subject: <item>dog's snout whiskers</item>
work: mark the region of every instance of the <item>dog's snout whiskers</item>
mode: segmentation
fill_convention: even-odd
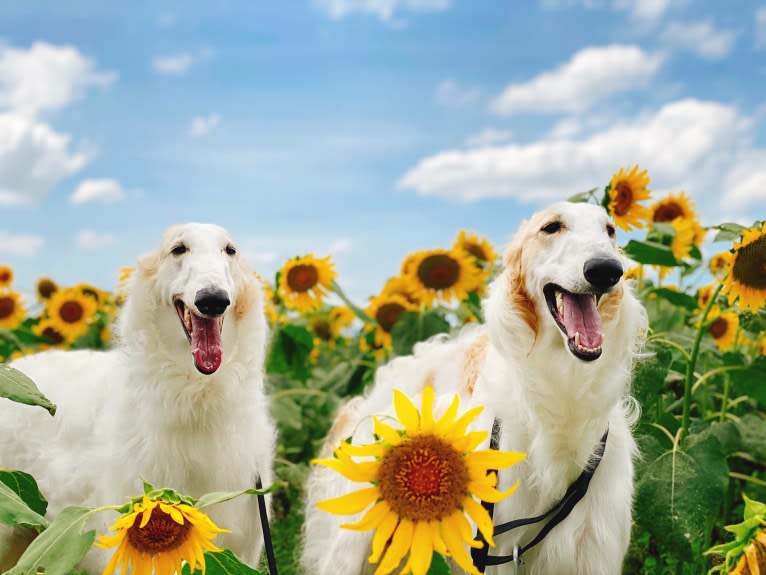
[[[194,303],[198,310],[202,313],[208,316],[218,316],[222,315],[230,304],[230,299],[228,293],[224,290],[216,288],[203,288],[197,292]]]
[[[609,289],[618,283],[623,274],[623,268],[621,262],[613,258],[597,257],[586,261],[584,265],[583,272],[586,280],[597,289]]]

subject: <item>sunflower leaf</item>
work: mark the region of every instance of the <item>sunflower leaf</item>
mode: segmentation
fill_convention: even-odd
[[[739,240],[742,235],[747,228],[735,223],[723,223],[713,227],[713,228],[718,230],[718,232],[712,241],[717,242],[722,241],[731,242]]]
[[[631,239],[626,245],[623,250],[629,257],[639,263],[644,264],[660,265],[669,267],[673,267],[681,265],[674,256],[670,247],[661,243],[650,241],[639,241]]]
[[[449,332],[450,324],[440,313],[432,311],[424,312],[402,312],[395,322],[391,331],[394,351],[399,355],[407,355],[411,353],[416,343],[423,341],[437,334]]]
[[[28,526],[39,530],[44,528],[48,525],[48,521],[39,513],[29,506],[18,492],[3,481],[0,484],[0,524],[11,526],[22,525]]]
[[[41,493],[35,480],[32,476],[22,471],[12,470],[0,469],[0,481],[6,485],[11,489],[34,511],[43,517],[47,511],[48,502]]]
[[[438,553],[434,553],[432,557],[432,561],[429,569],[426,575],[450,575],[450,569],[448,565],[442,555]]]
[[[41,393],[32,379],[16,369],[4,364],[0,364],[0,397],[4,397],[23,404],[40,406],[47,410],[52,416],[55,415],[56,407],[50,400]]]
[[[256,495],[264,495],[285,487],[284,483],[280,481],[276,481],[268,487],[260,489],[253,488],[239,491],[227,492],[213,492],[205,494],[198,499],[195,506],[198,510],[212,505],[225,502],[245,494]]]
[[[697,299],[683,292],[664,287],[658,287],[650,290],[650,293],[668,301],[674,305],[680,307],[682,307],[690,311],[693,311],[697,309],[698,305]]]
[[[20,558],[15,566],[3,575],[36,575],[43,568],[46,575],[68,575],[79,563],[93,544],[97,533],[93,530],[82,533],[84,525],[95,510],[84,507],[66,507],[56,518],[30,545]]]
[[[204,556],[207,575],[263,575],[262,572],[247,565],[240,560],[229,550],[225,550],[221,552],[205,552]],[[191,574],[188,564],[184,564],[182,571],[182,575],[201,575],[202,571],[196,570]]]

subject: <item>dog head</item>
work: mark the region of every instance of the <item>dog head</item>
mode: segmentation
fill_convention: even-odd
[[[164,234],[159,247],[155,252],[140,259],[130,285],[128,298],[120,319],[120,337],[124,340],[130,338],[167,355],[167,359],[182,364],[191,360],[196,370],[205,375],[214,374],[243,345],[266,345],[249,341],[261,334],[260,339],[265,340],[265,328],[262,309],[262,296],[258,280],[239,252],[237,245],[225,229],[211,224],[189,223],[171,226]],[[249,329],[249,335],[239,333],[248,319],[261,325],[256,331]]]
[[[615,229],[604,209],[591,204],[561,202],[537,213],[521,225],[504,256],[505,269],[490,299],[489,322],[495,316],[506,323],[506,332],[513,331],[509,326],[521,322],[531,333],[533,342],[566,347],[571,355],[583,362],[593,362],[601,357],[604,345],[614,331],[617,319],[626,297],[634,298],[625,289],[623,278],[623,258],[616,244]],[[520,335],[508,333],[508,338]],[[629,337],[636,338],[637,330]]]

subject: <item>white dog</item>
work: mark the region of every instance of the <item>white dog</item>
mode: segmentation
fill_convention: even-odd
[[[118,504],[142,493],[142,478],[157,487],[170,487],[196,498],[207,492],[253,488],[258,475],[265,486],[271,484],[275,429],[270,419],[263,387],[267,332],[260,284],[223,227],[193,223],[168,228],[157,251],[140,259],[128,286],[128,298],[118,320],[118,345],[111,351],[46,352],[20,359],[12,365],[28,375],[59,408],[54,418],[40,409],[0,400],[0,467],[20,469],[32,473],[50,502],[48,516],[55,516],[64,506]],[[216,541],[253,565],[261,555],[262,539],[256,497],[246,496],[208,509],[218,525],[233,531]],[[83,566],[93,572],[101,571],[112,551],[91,550]],[[106,517],[99,532],[113,519]]]
[[[416,346],[415,355],[397,359],[378,371],[375,385],[367,397],[353,400],[339,411],[322,455],[328,456],[341,439],[354,435],[354,444],[371,442],[370,414],[391,413],[392,389],[397,387],[416,399],[426,385],[434,385],[438,399],[460,393],[464,410],[473,402],[486,407],[476,428],[490,430],[496,417],[501,424],[500,449],[528,453],[527,460],[499,474],[499,488],[505,489],[520,479],[519,491],[495,506],[494,523],[537,516],[552,508],[588,465],[605,431],[609,431],[604,453],[585,496],[567,517],[522,556],[528,575],[618,575],[621,571],[631,529],[633,458],[637,449],[630,431],[638,412],[629,396],[632,363],[647,325],[646,312],[623,280],[623,261],[615,242],[615,231],[603,208],[587,204],[558,203],[524,221],[505,253],[503,269],[484,304],[486,325],[466,330],[453,340],[439,339]],[[357,532],[339,528],[339,523],[357,518],[332,516],[316,509],[316,502],[352,491],[355,486],[327,468],[314,468],[309,481],[303,562],[308,571],[319,575],[356,575],[371,570],[367,563],[372,532]],[[530,543],[545,521],[497,535],[491,555],[512,555],[514,547]],[[512,573],[507,565],[487,568],[487,573]]]

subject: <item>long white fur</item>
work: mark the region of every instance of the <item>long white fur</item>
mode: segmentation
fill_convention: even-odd
[[[602,208],[585,204],[558,203],[538,213],[522,224],[504,255],[505,268],[493,284],[484,305],[486,325],[467,329],[451,340],[441,338],[418,345],[413,356],[398,358],[379,370],[372,391],[341,408],[326,443],[324,457],[343,438],[353,435],[355,444],[372,441],[370,414],[392,413],[392,388],[399,388],[418,401],[426,384],[435,386],[438,406],[445,406],[453,393],[460,393],[463,410],[476,403],[486,407],[473,429],[490,429],[495,416],[502,420],[501,449],[528,453],[526,461],[500,473],[500,489],[520,479],[520,489],[495,507],[495,523],[542,514],[561,498],[569,484],[581,473],[608,425],[609,435],[604,457],[593,478],[588,493],[565,520],[524,556],[527,575],[619,575],[629,542],[633,485],[633,458],[637,450],[630,431],[638,410],[628,393],[632,366],[647,326],[646,312],[623,279],[600,302],[604,340],[602,357],[592,362],[581,361],[568,350],[566,340],[547,308],[542,288],[551,281],[573,292],[584,289],[583,265],[591,257],[623,257],[607,232],[608,216]],[[307,571],[318,575],[356,575],[374,570],[367,563],[372,532],[357,532],[340,528],[340,523],[355,521],[358,517],[338,517],[316,509],[316,502],[360,488],[327,468],[313,468],[308,485],[303,563]],[[511,554],[515,544],[523,545],[536,535],[539,525],[499,535],[492,554]],[[552,235],[541,231],[541,227],[554,220],[562,222],[563,230]],[[487,568],[487,573],[511,573],[509,565]]]
[[[129,295],[118,320],[118,345],[111,351],[52,351],[22,358],[12,365],[30,376],[59,408],[54,418],[40,409],[0,400],[0,467],[21,469],[33,474],[50,503],[47,516],[54,517],[64,506],[118,504],[142,493],[142,478],[158,487],[171,487],[194,497],[213,491],[237,490],[253,487],[258,474],[265,485],[271,484],[275,428],[270,419],[263,387],[267,331],[260,283],[240,254],[228,255],[224,248],[236,245],[226,230],[216,225],[191,223],[169,227],[156,251],[140,259],[128,287]],[[179,296],[191,310],[198,290],[213,287],[224,289],[232,303],[225,311],[222,332],[223,361],[218,371],[204,376],[195,369],[189,345],[172,301]],[[263,543],[255,497],[246,496],[208,509],[219,526],[233,530],[215,541],[255,565]],[[92,549],[82,566],[94,573],[101,571],[112,552]],[[170,250],[181,242],[189,249],[183,255],[172,255]],[[96,526],[101,534],[114,517],[105,516]]]

